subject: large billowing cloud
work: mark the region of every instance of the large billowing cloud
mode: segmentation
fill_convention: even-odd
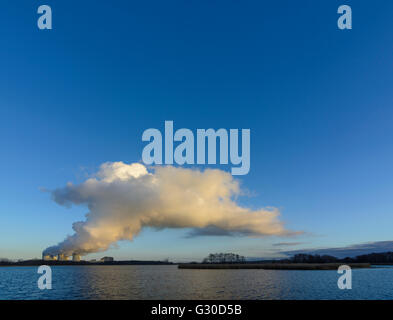
[[[85,221],[76,222],[72,225],[75,233],[57,245],[46,249],[44,253],[51,254],[63,253],[67,255],[74,253],[85,254],[105,250],[120,240],[132,240],[144,227],[163,228],[193,228],[195,234],[212,234],[238,235],[284,236],[294,234],[285,229],[279,218],[279,211],[274,208],[266,208],[255,210],[239,206],[236,202],[236,197],[241,194],[239,183],[229,173],[219,170],[208,170],[202,171],[168,166],[155,168],[152,172],[148,172],[147,168],[139,163],[129,164],[114,162],[101,165],[99,172],[93,177],[78,185],[69,183],[64,187],[52,191],[53,198],[58,204],[66,206],[75,205],[87,205],[89,209]]]

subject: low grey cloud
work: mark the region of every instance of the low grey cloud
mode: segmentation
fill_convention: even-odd
[[[370,242],[341,247],[340,247],[313,249],[295,250],[283,252],[282,253],[292,256],[299,253],[315,254],[324,255],[329,255],[337,257],[337,258],[354,257],[365,254],[393,251],[393,241],[377,241],[375,242]]]
[[[278,247],[291,246],[295,246],[305,244],[305,242],[281,242],[277,243],[275,243],[272,245]]]
[[[240,229],[236,230],[227,230],[217,227],[213,225],[211,225],[204,228],[195,228],[186,234],[186,238],[191,238],[205,236],[250,236],[254,234],[249,231],[250,230],[244,230]]]

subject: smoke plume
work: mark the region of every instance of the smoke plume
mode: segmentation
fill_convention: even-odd
[[[163,228],[193,228],[195,234],[216,230],[226,235],[275,235],[282,236],[294,234],[284,228],[283,223],[278,219],[279,211],[273,207],[254,210],[239,206],[236,202],[236,197],[241,194],[239,183],[228,172],[208,169],[204,171],[167,166],[159,167],[150,172],[140,163],[129,164],[115,162],[102,164],[98,173],[84,182],[76,185],[69,183],[64,187],[51,191],[53,200],[62,206],[87,205],[89,210],[84,221],[78,221],[73,224],[74,234],[69,236],[62,242],[45,250],[44,254],[57,254],[62,253],[68,255],[75,253],[82,255],[105,250],[120,240],[132,240],[144,227]]]

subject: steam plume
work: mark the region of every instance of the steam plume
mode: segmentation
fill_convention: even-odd
[[[274,208],[266,208],[258,210],[252,210],[238,205],[235,199],[240,193],[239,183],[228,173],[220,170],[209,170],[201,171],[190,169],[170,167],[157,167],[153,172],[148,172],[147,168],[140,163],[128,164],[120,162],[102,164],[98,173],[93,177],[80,184],[76,185],[69,183],[64,187],[51,191],[53,199],[59,204],[64,206],[79,205],[87,205],[89,209],[85,221],[78,221],[73,224],[74,234],[69,236],[62,242],[45,250],[44,254],[57,254],[62,253],[69,255],[75,253],[83,255],[94,252],[103,251],[120,240],[132,240],[140,232],[143,227],[164,228],[194,228],[195,233],[203,234],[203,230],[217,230],[225,234],[262,235],[276,235],[280,236],[294,234],[286,230],[278,218],[279,214],[278,210]]]

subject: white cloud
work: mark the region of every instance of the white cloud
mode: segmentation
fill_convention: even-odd
[[[164,167],[157,167],[150,174],[144,165],[138,163],[128,164],[120,162],[102,164],[99,171],[95,176],[78,185],[68,184],[64,187],[52,191],[53,200],[62,205],[87,205],[90,211],[86,216],[86,220],[74,223],[73,227],[75,234],[66,238],[63,242],[46,250],[46,252],[54,254],[61,252],[69,255],[75,252],[83,254],[105,250],[120,240],[131,240],[140,232],[143,227],[164,228],[195,228],[196,232],[203,234],[203,230],[221,230],[222,234],[245,235],[261,235],[265,236],[274,235],[282,236],[294,234],[284,228],[283,224],[279,219],[279,211],[274,208],[264,208],[257,210],[252,210],[238,205],[234,199],[240,194],[239,183],[229,173],[219,170],[209,170],[202,171],[168,166]]]

